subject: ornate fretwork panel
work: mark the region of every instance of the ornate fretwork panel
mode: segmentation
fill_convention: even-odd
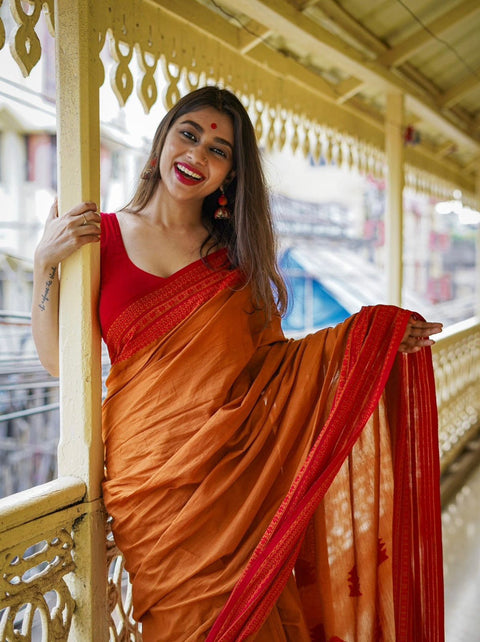
[[[128,574],[124,566],[124,560],[114,541],[109,522],[107,522],[107,568],[108,572],[107,587],[107,601],[110,642],[141,642],[142,636],[138,625],[133,619],[132,590]]]
[[[75,523],[82,511],[77,507],[64,510],[17,527],[2,534],[0,540],[0,641],[5,642],[38,640],[44,642],[62,641],[67,640],[75,605],[68,582],[68,577],[75,569],[74,555],[75,537]]]
[[[454,200],[454,192],[459,188],[452,182],[441,179],[425,171],[422,171],[407,164],[405,167],[405,186],[414,192],[426,194],[438,201],[447,201]],[[462,198],[464,205],[474,208],[480,207],[478,199],[471,195],[463,193]]]
[[[476,323],[439,341],[435,347],[433,356],[436,382],[439,419],[440,453],[443,471],[456,458],[467,442],[480,427],[480,325]]]
[[[14,0],[10,0],[10,6],[11,12],[16,24],[16,27],[10,37],[10,47],[11,53],[21,70],[24,76],[28,76],[33,68],[39,62],[41,55],[41,44],[35,29],[43,10],[50,33],[54,36],[54,0]],[[0,22],[0,49],[5,45],[5,32],[4,25]]]
[[[234,41],[229,45],[197,29],[194,23],[185,20],[162,6],[149,2],[141,3],[128,0],[106,0],[91,4],[91,23],[96,31],[100,64],[100,52],[106,40],[113,63],[108,75],[113,92],[122,106],[136,93],[147,114],[158,99],[168,109],[185,93],[205,84],[216,83],[235,91],[249,112],[260,144],[268,150],[281,149],[287,146],[293,151],[317,162],[321,160],[383,177],[385,161],[382,149],[382,135],[373,129],[363,137],[358,132],[350,116],[340,116],[337,109],[305,86],[296,86],[258,61],[241,56]],[[334,117],[335,126],[324,125]],[[102,79],[105,75],[99,68],[97,76]]]
[[[122,107],[135,92],[147,114],[160,98],[168,109],[186,92],[209,83],[216,83],[234,90],[242,99],[252,118],[260,144],[268,150],[281,149],[286,146],[308,158],[337,164],[382,178],[385,174],[384,139],[382,128],[351,114],[347,109],[329,101],[311,85],[296,79],[289,67],[284,73],[269,66],[268,58],[244,56],[238,48],[238,34],[230,30],[228,38],[220,39],[198,28],[194,20],[186,18],[185,3],[149,2],[126,0],[92,0],[89,7],[91,24],[90,33],[96,32],[98,47],[96,76],[101,84],[105,76],[99,53],[107,39],[113,64],[109,78],[113,91]],[[54,0],[10,0],[10,7],[17,26],[10,38],[12,54],[26,76],[41,56],[41,46],[35,28],[43,10],[52,35],[54,30]],[[455,185],[431,173],[406,167],[405,178],[406,186],[439,198],[450,198]],[[463,193],[464,204],[477,207],[479,202],[475,195]],[[5,43],[5,29],[0,19],[0,49]]]

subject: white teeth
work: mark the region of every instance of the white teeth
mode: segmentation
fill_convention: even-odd
[[[177,168],[183,173],[192,178],[199,180],[203,178],[202,176],[190,170],[186,167],[180,164],[177,164]]]

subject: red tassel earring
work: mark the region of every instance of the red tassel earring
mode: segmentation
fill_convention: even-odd
[[[227,198],[224,193],[224,189],[223,186],[220,186],[220,191],[221,193],[218,199],[218,203],[219,207],[215,210],[214,215],[215,220],[225,219],[229,219],[231,217],[231,213],[227,206],[228,202]]]
[[[150,166],[146,169],[143,172],[141,176],[142,179],[146,180],[150,179],[154,172],[158,162],[156,157],[155,156],[151,159],[150,164]]]

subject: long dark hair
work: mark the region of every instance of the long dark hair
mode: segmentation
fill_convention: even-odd
[[[226,247],[231,264],[241,269],[252,289],[254,303],[265,309],[267,317],[271,317],[272,305],[282,314],[286,312],[288,296],[286,286],[278,268],[276,256],[276,243],[265,178],[253,126],[247,112],[239,99],[230,91],[212,85],[196,90],[181,98],[162,120],[156,131],[145,169],[152,168],[151,177],[142,179],[133,197],[124,209],[131,212],[139,212],[147,205],[154,194],[160,176],[158,163],[152,167],[152,160],[160,158],[168,132],[176,120],[186,113],[210,107],[229,115],[233,123],[234,135],[233,167],[234,177],[224,190],[232,216],[228,219],[215,219],[213,215],[218,205],[219,190],[205,198],[202,208],[202,221],[209,234],[201,249],[201,255],[206,254],[211,247]]]

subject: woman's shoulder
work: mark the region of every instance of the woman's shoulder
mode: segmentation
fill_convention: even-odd
[[[121,238],[120,229],[116,212],[101,212],[101,245],[102,253],[108,248],[118,244]]]
[[[110,228],[117,228],[118,226],[117,212],[100,212],[101,216],[101,220],[102,226],[104,226]]]

